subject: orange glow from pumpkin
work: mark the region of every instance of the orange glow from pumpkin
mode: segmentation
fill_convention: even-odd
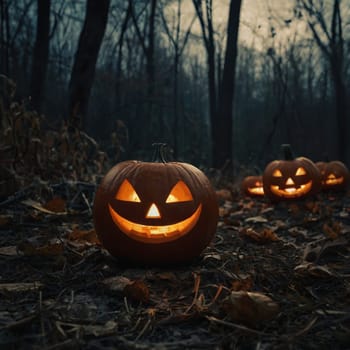
[[[152,203],[152,204],[149,209],[146,215],[146,218],[161,218],[160,212],[159,211],[156,205],[154,204],[156,203]]]
[[[119,189],[116,195],[116,199],[123,201],[136,202],[141,202],[139,197],[133,187],[128,180],[125,179],[119,188]]]
[[[257,181],[255,183],[255,187],[248,187],[248,189],[249,193],[259,195],[264,195],[264,193],[263,184],[261,182]]]
[[[288,177],[285,183],[286,188],[281,188],[277,185],[270,185],[271,192],[278,196],[286,198],[296,198],[302,196],[306,194],[311,190],[312,186],[312,180],[306,183],[296,187],[292,177]],[[295,176],[302,176],[307,174],[305,169],[303,167],[299,167],[296,171]],[[282,172],[276,168],[271,176],[279,178],[283,176]]]
[[[264,191],[262,187],[256,187],[252,188],[249,188],[248,191],[253,194],[262,195],[264,195]]]
[[[273,193],[279,196],[287,198],[294,198],[299,197],[304,195],[310,191],[312,186],[312,180],[311,180],[305,184],[299,185],[301,186],[297,188],[295,187],[289,187],[281,189],[279,186],[275,185],[271,185],[270,188]],[[291,184],[294,184],[293,180],[291,179],[293,183]],[[286,183],[287,184],[289,178]]]
[[[288,186],[293,185],[295,184],[293,180],[291,180],[293,179],[289,177],[286,182],[286,185],[290,185]]]
[[[272,175],[274,177],[282,177],[283,176],[280,170],[278,169],[274,170],[274,171]]]
[[[344,179],[344,177],[342,176],[337,178],[334,174],[330,174],[325,181],[326,184],[329,185],[337,185],[343,183]]]
[[[194,200],[193,199],[192,195],[186,184],[182,181],[178,181],[176,185],[172,188],[168,197],[166,200],[166,203],[182,202]]]
[[[200,217],[202,209],[202,204],[200,204],[192,215],[184,220],[173,224],[165,225],[144,225],[128,220],[120,215],[108,203],[110,214],[114,222],[118,227],[122,231],[133,239],[149,243],[159,243],[167,241],[168,242],[176,239],[187,234],[196,224]]]
[[[300,167],[299,167],[296,172],[296,176],[306,175],[307,174],[304,168]]]

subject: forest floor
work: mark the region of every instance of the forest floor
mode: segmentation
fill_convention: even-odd
[[[47,131],[42,126],[44,119],[34,112],[28,112],[23,104],[12,103],[5,115],[8,126],[2,130],[0,146],[0,349],[83,350],[133,349],[137,350],[190,349],[350,349],[350,193],[321,193],[311,199],[289,203],[284,202],[273,204],[264,198],[249,198],[242,195],[237,184],[220,181],[214,175],[211,179],[216,187],[220,210],[220,217],[216,234],[212,242],[195,261],[188,265],[169,267],[128,266],[111,257],[98,241],[92,222],[92,204],[97,184],[113,162],[100,149],[98,144],[86,134],[63,125],[60,131]],[[118,160],[118,138],[114,139],[115,154]]]
[[[212,243],[197,260],[185,266],[167,268],[126,266],[111,257],[99,243],[93,228],[91,209],[95,187],[93,183],[68,181],[57,184],[41,183],[22,190],[0,203],[0,349],[85,349],[138,349],[350,349],[350,193],[323,193],[310,200],[287,203],[272,204],[266,199],[245,197],[235,190],[217,192],[220,203],[220,218],[216,235]]]

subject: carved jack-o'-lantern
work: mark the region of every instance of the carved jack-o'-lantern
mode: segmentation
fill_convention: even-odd
[[[94,222],[97,234],[105,248],[113,255],[122,259],[136,262],[149,263],[175,263],[188,261],[199,255],[211,240],[215,232],[218,218],[218,206],[216,196],[208,179],[203,172],[190,164],[177,162],[153,162],[125,161],[116,165],[106,174],[96,193],[94,204]]]
[[[263,181],[264,193],[271,199],[276,201],[281,200],[288,200],[299,199],[309,195],[317,193],[321,187],[321,176],[319,171],[315,164],[310,159],[303,157],[293,158],[289,145],[283,145],[285,160],[276,160],[269,163],[264,170]]]
[[[349,183],[350,179],[349,171],[345,164],[340,161],[331,161],[329,162],[317,162],[316,165],[320,171],[322,176],[322,188],[328,190],[332,189],[337,191],[346,190]]]
[[[246,195],[251,196],[264,196],[263,181],[263,179],[261,175],[257,175],[255,176],[248,176],[243,179],[242,184],[242,190]]]

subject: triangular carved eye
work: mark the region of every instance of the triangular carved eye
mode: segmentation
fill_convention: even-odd
[[[183,181],[179,181],[172,189],[166,200],[166,203],[183,202],[188,201],[192,201],[193,199],[192,195],[188,187]]]
[[[141,202],[140,199],[135,190],[128,180],[126,178],[122,183],[116,195],[116,199],[119,200],[123,201],[136,202]]]
[[[296,176],[306,175],[306,172],[304,168],[303,167],[299,167],[296,172]]]
[[[283,176],[280,170],[279,169],[275,169],[272,175],[274,177],[282,177]]]

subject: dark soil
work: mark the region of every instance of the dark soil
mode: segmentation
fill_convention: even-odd
[[[95,187],[88,183],[70,183],[46,186],[54,199],[48,202],[49,196],[39,186],[24,190],[0,204],[0,349],[85,349],[309,349],[350,349],[350,195],[341,193],[323,193],[312,199],[290,203],[271,204],[267,199],[251,199],[231,190],[231,197],[220,196],[220,220],[215,238],[199,258],[186,266],[164,267],[134,266],[123,264],[109,255],[99,243],[93,230],[91,208]]]

